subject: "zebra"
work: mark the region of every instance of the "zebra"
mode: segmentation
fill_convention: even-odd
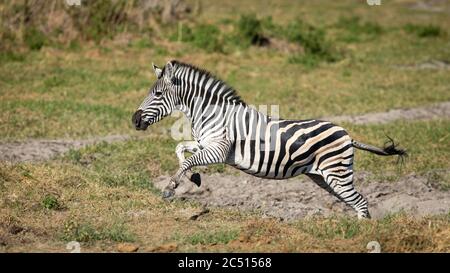
[[[246,104],[233,88],[207,71],[192,65],[175,60],[171,60],[162,68],[152,64],[157,80],[150,89],[149,93],[132,117],[133,124],[137,130],[146,130],[149,125],[156,123],[176,110],[183,112],[191,122],[191,132],[194,140],[179,143],[175,150],[179,163],[179,168],[163,191],[163,199],[172,197],[182,178],[186,177],[198,186],[202,183],[200,174],[192,172],[193,167],[221,163],[225,163],[254,176],[269,179],[285,179],[305,174],[321,187],[354,209],[359,219],[370,218],[367,200],[353,186],[353,168],[354,148],[360,149],[384,156],[398,155],[400,159],[407,155],[405,150],[398,148],[391,138],[382,149],[353,140],[343,128],[328,121],[311,119],[301,120],[278,119],[264,114]],[[185,158],[185,152],[192,153],[189,157]]]

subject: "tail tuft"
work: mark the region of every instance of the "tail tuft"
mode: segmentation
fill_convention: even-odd
[[[388,136],[387,135],[388,141],[385,143],[383,148],[379,148],[374,146],[358,142],[354,140],[352,140],[352,145],[356,148],[374,153],[379,155],[386,156],[398,155],[399,157],[399,161],[403,163],[404,160],[408,155],[405,149],[398,148],[397,144],[393,141],[393,139]]]
[[[399,161],[403,163],[406,157],[408,157],[407,151],[405,149],[397,148],[398,147],[398,143],[397,145],[392,138],[386,135],[386,136],[388,139],[389,140],[385,142],[383,150],[386,154],[387,155],[398,155],[399,157]]]
[[[407,154],[406,150],[398,148],[397,148],[398,146],[391,137],[387,136],[386,136],[389,140],[385,142],[383,151],[384,150],[388,155],[396,155],[403,156],[407,156]]]

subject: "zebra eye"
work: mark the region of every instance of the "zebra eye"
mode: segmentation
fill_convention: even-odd
[[[155,96],[160,97],[158,96],[162,96],[162,92],[158,91],[155,91]]]

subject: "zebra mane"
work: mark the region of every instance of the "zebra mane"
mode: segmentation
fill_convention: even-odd
[[[172,60],[171,62],[175,67],[175,69],[182,67],[187,68],[199,73],[199,78],[204,75],[205,75],[205,81],[212,79],[214,80],[213,85],[214,85],[218,82],[223,85],[224,85],[227,91],[228,92],[224,92],[222,99],[228,99],[233,102],[245,104],[245,103],[237,93],[237,91],[232,87],[225,82],[214,75],[210,72],[204,69],[196,67],[196,66],[178,61],[176,60]],[[209,95],[206,90],[205,95]]]

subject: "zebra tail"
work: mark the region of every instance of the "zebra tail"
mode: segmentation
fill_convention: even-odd
[[[408,155],[405,149],[398,148],[396,143],[393,140],[393,139],[388,136],[387,137],[389,140],[385,142],[385,144],[383,148],[381,148],[366,144],[358,142],[354,140],[352,140],[352,144],[355,148],[367,151],[374,153],[378,155],[387,156],[398,155],[402,162],[404,158],[408,156]]]

